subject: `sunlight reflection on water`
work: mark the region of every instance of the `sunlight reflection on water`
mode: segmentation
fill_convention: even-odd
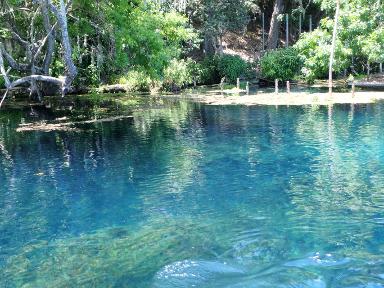
[[[65,131],[16,133],[15,126],[26,116],[24,111],[6,110],[0,118],[0,277],[0,287],[11,287],[168,287],[384,287],[384,193],[384,137],[383,104],[351,106],[347,105],[334,106],[331,112],[325,107],[215,107],[180,101],[163,101],[161,106],[141,110],[123,111],[133,115],[134,119],[86,125],[78,132]]]

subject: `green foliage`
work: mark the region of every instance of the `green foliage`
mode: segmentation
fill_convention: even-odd
[[[267,53],[262,57],[260,61],[261,73],[264,78],[272,80],[276,79],[281,80],[291,80],[295,78],[300,72],[302,62],[299,56],[298,51],[294,48],[285,48],[271,51]]]
[[[192,60],[182,60],[172,59],[168,67],[164,71],[164,77],[163,84],[164,88],[171,91],[178,90],[188,85],[193,83],[193,77],[191,73],[192,72],[189,68],[190,62]]]
[[[197,40],[197,35],[188,24],[188,19],[180,14],[173,12],[164,13],[149,6],[144,6],[142,3],[126,14],[122,13],[119,9],[110,9],[109,16],[113,24],[116,28],[117,54],[115,65],[121,70],[127,69],[127,67],[141,67],[149,73],[152,77],[157,78],[161,76],[164,69],[173,58],[179,58],[186,48],[194,44]],[[120,5],[128,5],[123,0]]]
[[[195,23],[199,23],[199,31],[206,37],[216,38],[223,35],[225,31],[243,31],[250,20],[250,12],[258,10],[258,5],[253,2],[255,1],[221,0],[192,0],[187,2],[187,10],[191,11],[190,16]]]
[[[331,32],[321,27],[316,29],[311,33],[304,33],[300,39],[296,44],[295,47],[299,53],[299,56],[303,65],[301,71],[302,75],[307,81],[311,82],[316,79],[327,77],[329,69],[329,61],[332,37]],[[351,50],[343,46],[341,41],[337,40],[335,49],[334,70],[337,73],[342,71],[348,67]],[[326,25],[323,22],[323,27]]]
[[[5,82],[4,78],[0,76],[0,89],[4,89],[5,87]]]
[[[98,87],[100,84],[100,78],[99,73],[100,75],[100,69],[94,64],[90,64],[89,66],[85,67],[81,67],[78,69],[78,73],[77,80],[76,78],[74,84],[75,86],[79,86]]]
[[[188,18],[175,11],[163,11],[151,1],[137,0],[130,1],[118,0],[107,1],[75,0],[73,4],[73,13],[75,17],[69,19],[69,28],[73,46],[73,53],[76,64],[79,70],[78,84],[94,86],[102,81],[109,83],[120,76],[125,74],[124,78],[129,78],[127,72],[131,70],[141,71],[154,80],[162,78],[164,70],[173,58],[178,59],[196,46],[198,42],[198,35],[188,22]]]
[[[384,27],[379,27],[379,28],[375,30],[362,40],[362,48],[361,52],[366,56],[369,63],[378,62],[384,62]]]
[[[208,56],[204,58],[205,59],[201,62],[200,77],[200,83],[203,84],[211,85],[212,84],[216,84],[220,82],[220,77],[218,69],[218,64],[219,60],[217,56]]]
[[[246,70],[244,74],[245,79],[255,79],[253,78],[257,77],[259,64],[259,61],[255,61],[253,62],[247,62],[247,66]]]
[[[51,66],[51,74],[56,77],[57,77],[64,74],[65,65],[64,64],[63,59],[56,57],[55,57]]]
[[[220,83],[221,79],[225,76],[227,82],[236,83],[236,79],[240,77],[250,78],[254,77],[255,73],[255,67],[254,63],[249,63],[245,61],[238,56],[228,55],[219,56],[215,56],[208,56],[201,62],[197,64],[198,70],[195,74],[198,74],[197,80],[198,79],[197,83],[210,85]]]
[[[219,58],[218,63],[218,69],[220,77],[226,77],[226,80],[231,83],[235,83],[237,78],[245,74],[246,71],[248,66],[246,61],[245,61],[239,56],[228,55],[224,55]]]
[[[153,82],[150,77],[145,71],[135,70],[131,70],[124,76],[119,78],[119,84],[126,85],[128,91],[135,92],[139,91],[142,92],[149,92],[153,86],[152,82]]]
[[[378,6],[380,1],[372,0],[352,0],[348,1],[342,0],[335,54],[335,63],[333,67],[335,73],[339,73],[344,70],[351,68],[350,72],[355,73],[363,73],[367,65],[384,61],[384,29],[382,26],[382,19],[384,19],[384,5]],[[295,46],[298,50],[301,58],[304,64],[302,71],[304,78],[311,81],[317,78],[325,78],[328,73],[331,41],[334,23],[334,17],[335,1],[327,0],[316,0],[321,4],[321,8],[327,12],[329,17],[322,19],[319,27],[312,32],[303,34]]]
[[[203,65],[200,63],[199,63],[196,61],[189,58],[188,61],[187,66],[189,73],[192,78],[192,81],[196,83],[196,84],[200,84],[202,83],[203,75],[203,70],[204,72]]]

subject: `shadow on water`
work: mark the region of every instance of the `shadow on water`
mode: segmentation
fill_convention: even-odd
[[[9,287],[384,287],[384,247],[383,242],[384,194],[383,104],[323,107],[216,107],[165,98],[116,97],[112,100],[98,99],[84,105],[83,110],[76,97],[65,103],[49,103],[44,107],[33,107],[35,114],[30,114],[31,108],[10,107],[0,112],[0,248],[0,286]],[[62,117],[78,119],[116,115],[132,115],[132,119],[82,125],[80,131],[15,132],[18,123]]]

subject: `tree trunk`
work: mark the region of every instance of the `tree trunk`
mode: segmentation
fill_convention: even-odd
[[[219,35],[218,37],[218,41],[216,42],[218,42],[216,46],[216,53],[221,56],[224,54],[224,49],[223,44],[222,35]]]
[[[51,0],[48,0],[52,11],[56,16],[61,32],[61,40],[63,48],[63,56],[65,64],[67,70],[63,89],[67,91],[70,87],[78,72],[76,67],[72,59],[72,49],[68,32],[67,22],[66,7],[64,0],[59,0],[59,6],[57,7],[53,5]],[[63,90],[63,95],[65,92]]]
[[[5,87],[9,88],[8,87],[12,84],[11,83],[7,74],[8,74],[6,70],[5,71],[4,61],[2,53],[2,46],[0,43],[0,72],[5,82]]]
[[[283,0],[275,0],[274,9],[271,17],[269,34],[268,35],[268,49],[273,49],[277,48],[279,37],[280,20],[279,20],[278,16],[283,13]]]
[[[44,27],[47,34],[48,39],[47,40],[47,50],[44,59],[43,66],[43,70],[45,75],[49,75],[49,68],[52,62],[54,50],[55,48],[55,36],[54,29],[52,29],[52,26],[50,22],[48,6],[48,0],[43,0],[40,5],[41,5],[43,20]]]
[[[216,51],[215,42],[215,36],[213,30],[210,26],[211,25],[210,21],[212,21],[214,13],[213,6],[213,5],[210,1],[207,6],[207,12],[206,10],[207,15],[205,20],[204,35],[204,51],[206,56],[210,56],[214,55]]]
[[[30,25],[29,42],[25,40],[20,36],[15,27],[10,19],[10,24],[11,34],[14,40],[21,45],[25,52],[25,58],[28,63],[18,63],[6,50],[0,41],[0,74],[5,80],[7,89],[0,103],[0,108],[10,90],[26,83],[30,84],[31,95],[35,93],[40,97],[38,82],[49,82],[59,86],[63,96],[70,87],[77,74],[77,69],[72,59],[72,49],[68,32],[67,15],[67,10],[72,1],[69,0],[67,6],[64,4],[64,0],[59,0],[58,6],[54,5],[51,0],[36,0],[33,4],[39,4],[36,10],[31,12],[33,15]],[[47,76],[49,73],[49,67],[52,62],[52,58],[55,47],[55,29],[57,25],[61,32],[61,42],[63,49],[63,58],[66,69],[64,78],[58,78]],[[39,33],[35,33],[35,19],[39,13],[42,13],[44,29],[47,34],[46,37],[40,40],[36,40],[35,37]],[[26,76],[11,82],[8,76],[10,67]],[[49,12],[52,11],[56,17],[57,23],[51,26]],[[44,49],[45,44],[47,44],[46,52],[44,59],[39,56]],[[8,62],[9,70],[6,72],[4,62]],[[43,63],[43,67],[36,66],[36,63]]]
[[[333,82],[332,74],[333,72],[333,66],[335,50],[337,37],[338,24],[340,8],[340,0],[336,0],[336,10],[334,24],[332,41],[330,54],[329,65],[329,82],[328,80],[329,93],[332,94]]]
[[[214,55],[215,53],[215,43],[213,35],[210,34],[212,33],[206,32],[204,36],[204,49],[205,55],[210,56]]]

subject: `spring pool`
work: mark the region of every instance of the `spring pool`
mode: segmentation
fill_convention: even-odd
[[[115,121],[80,125],[76,131],[29,132],[17,133],[15,129],[19,123],[39,116],[27,109],[22,110],[8,109],[0,112],[0,287],[245,287],[384,287],[384,104],[356,105],[338,105],[331,107],[272,107],[210,106],[183,101],[170,101],[159,107],[130,112],[133,117]]]

